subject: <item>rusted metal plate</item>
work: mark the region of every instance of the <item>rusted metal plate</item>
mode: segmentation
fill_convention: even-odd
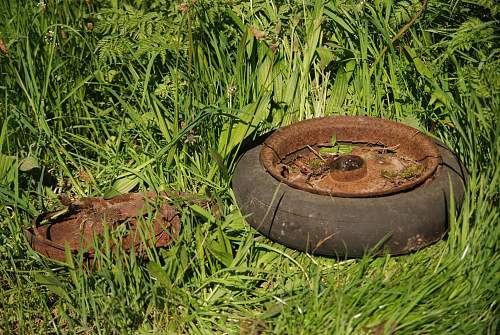
[[[33,227],[24,231],[25,235],[33,249],[44,256],[60,261],[65,261],[65,243],[69,246],[70,252],[75,253],[83,249],[86,259],[92,259],[95,252],[93,248],[95,238],[102,241],[103,233],[107,226],[111,232],[115,229],[122,229],[121,244],[124,250],[129,251],[133,246],[136,251],[142,251],[141,233],[147,242],[151,242],[150,247],[164,247],[170,244],[179,234],[181,226],[178,214],[174,208],[166,203],[156,208],[155,203],[157,196],[153,191],[145,194],[133,193],[123,195],[107,200],[100,198],[83,198],[69,204],[64,210],[44,213],[40,215],[35,219]],[[149,213],[153,215],[150,226],[146,227],[147,217]]]
[[[337,116],[307,120],[280,129],[267,138],[260,154],[260,160],[265,169],[276,179],[295,188],[318,194],[345,197],[368,197],[392,194],[413,188],[421,184],[433,175],[441,161],[438,149],[433,140],[415,128],[391,121],[369,117]],[[363,163],[352,169],[344,171],[335,167],[345,155],[340,155],[330,162],[323,158],[328,171],[321,171],[321,178],[312,182],[292,177],[284,165],[309,151],[318,157],[317,149],[331,144],[332,135],[336,135],[336,142],[356,145],[351,154],[351,164],[359,158]],[[391,178],[392,171],[403,171],[405,161],[414,162],[412,168],[419,169],[409,178]],[[394,152],[392,156],[383,150]],[[298,169],[307,168],[299,165]]]

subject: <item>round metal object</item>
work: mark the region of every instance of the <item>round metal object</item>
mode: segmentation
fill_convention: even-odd
[[[313,119],[301,122],[279,129],[266,139],[260,154],[260,160],[265,169],[276,179],[292,187],[313,193],[327,195],[345,197],[368,197],[392,194],[413,188],[421,184],[433,175],[441,161],[440,154],[433,140],[416,129],[391,121],[368,117],[337,116]],[[331,178],[326,179],[320,183],[316,187],[302,183],[295,182],[282,174],[282,164],[289,156],[308,148],[328,146],[331,140],[333,134],[339,143],[346,143],[364,145],[367,149],[355,149],[354,154],[364,160],[366,171],[353,173],[340,173],[338,169],[332,169]],[[373,183],[385,170],[387,166],[396,163],[389,157],[373,154],[368,146],[376,148],[394,148],[401,157],[405,157],[419,163],[420,170],[414,178],[405,179],[395,185],[385,186],[381,182]]]
[[[341,156],[336,159],[329,165],[330,169],[330,177],[337,181],[344,182],[351,182],[363,178],[367,173],[367,165],[364,160],[360,156],[354,155],[344,155],[346,156]]]
[[[118,196],[108,200],[101,198],[83,198],[69,204],[66,209],[58,211],[42,213],[34,220],[33,227],[23,231],[33,249],[42,255],[61,262],[65,261],[65,246],[67,245],[72,254],[83,251],[85,260],[92,260],[95,254],[94,245],[94,238],[102,239],[105,226],[111,231],[121,226],[124,234],[121,243],[124,250],[129,251],[132,247],[139,252],[143,249],[141,236],[154,247],[165,247],[178,237],[180,230],[180,219],[175,209],[166,203],[162,204],[156,212],[152,203],[158,196],[151,191],[145,194],[133,193]],[[143,222],[150,212],[154,214],[150,228],[144,225],[139,228],[139,222],[138,218],[143,217]]]
[[[368,253],[375,255],[386,254],[403,254],[420,249],[437,241],[445,235],[448,229],[450,203],[454,202],[456,210],[461,207],[468,177],[466,170],[455,155],[444,145],[431,139],[415,129],[388,121],[365,117],[350,117],[343,116],[309,120],[278,130],[266,139],[263,144],[246,151],[237,163],[232,182],[233,190],[240,209],[249,224],[271,240],[295,249],[319,255],[342,257],[360,257]],[[400,163],[391,156],[372,151],[370,147],[354,149],[350,155],[333,154],[327,158],[321,157],[320,150],[323,145],[330,143],[334,132],[339,142],[371,144],[385,148],[397,148],[397,152],[418,161],[422,168],[417,178],[402,179],[402,183],[393,185],[389,190],[371,190],[366,186],[379,173]],[[315,168],[322,173],[318,188],[294,184],[294,177],[304,171],[312,178],[318,178]],[[306,156],[324,165],[319,167],[293,166],[295,161]],[[323,192],[334,185],[336,192]]]
[[[331,169],[335,171],[339,171],[343,172],[356,170],[360,169],[365,165],[364,161],[360,156],[354,155],[344,155],[346,156],[341,156],[333,161],[331,165]]]

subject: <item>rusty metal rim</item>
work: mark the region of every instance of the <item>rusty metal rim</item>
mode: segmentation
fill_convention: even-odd
[[[62,251],[63,253],[65,250],[65,246],[59,243],[57,243],[49,239],[40,232],[39,228],[41,227],[40,223],[45,220],[49,218],[60,211],[52,211],[50,212],[42,213],[33,220],[33,224],[31,229],[25,229],[25,235],[27,236],[31,235],[30,239],[35,239],[42,244],[44,244],[51,248],[54,248]],[[89,257],[92,257],[96,250],[89,249],[86,253]],[[165,232],[159,230],[154,236],[157,238]],[[71,249],[71,253],[77,253],[78,250]],[[134,247],[140,246],[140,243],[135,243]],[[30,244],[34,244],[32,240],[30,240]],[[55,226],[58,223],[54,223]],[[129,250],[126,247],[125,250]]]
[[[52,240],[44,233],[40,232],[41,224],[44,220],[51,220],[54,215],[60,211],[52,211],[43,213],[34,218],[32,228],[22,230],[30,245],[34,250],[42,255],[55,260],[64,261],[65,257],[65,247],[64,242],[71,242],[67,238],[59,243]],[[162,221],[160,217],[153,219],[154,223],[154,232],[148,239],[156,238],[155,247],[164,247],[171,243],[173,238],[178,237],[180,230],[180,219],[176,210],[171,206],[165,203],[160,207],[170,213],[169,218],[164,218],[168,220],[168,225],[166,226],[156,220]],[[120,196],[116,198],[119,202],[133,201],[137,201],[139,199],[128,199],[127,196],[142,196],[144,200],[159,196],[165,199],[172,199],[169,195],[165,193],[156,194],[153,192],[148,192],[144,194],[133,193]],[[93,259],[95,252],[91,246],[89,250],[85,250],[84,256],[85,259]],[[133,246],[138,251],[141,243],[133,241],[128,247],[124,246],[124,250],[129,250]],[[203,203],[208,204],[205,200],[191,199],[187,202],[196,203]],[[81,248],[70,248],[70,253],[75,254],[80,250],[84,250]],[[83,202],[95,200],[104,200],[101,198],[83,198]],[[163,229],[169,227],[173,229],[171,235]],[[55,221],[47,225],[57,226],[58,221]],[[82,232],[79,236],[80,238],[85,234]],[[188,193],[182,193],[182,196],[186,196]],[[158,211],[157,215],[161,215]]]
[[[377,118],[362,116],[336,116],[334,117],[325,117],[312,119],[296,123],[279,129],[266,139],[260,153],[260,161],[264,168],[276,179],[294,188],[316,194],[343,197],[370,197],[387,195],[409,190],[423,183],[428,179],[432,177],[441,162],[441,157],[437,147],[432,139],[416,129],[396,122]],[[424,173],[413,180],[384,191],[347,193],[343,192],[330,192],[307,186],[297,185],[281,175],[276,165],[287,155],[309,146],[328,143],[334,132],[339,142],[375,144],[382,144],[388,147],[398,145],[400,151],[422,163],[425,167]]]

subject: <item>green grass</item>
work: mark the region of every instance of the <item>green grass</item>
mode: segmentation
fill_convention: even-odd
[[[499,235],[500,86],[499,5],[492,1],[430,1],[422,14],[403,36],[391,43],[391,39],[423,7],[420,1],[258,1],[198,0],[184,8],[174,1],[154,0],[103,1],[48,0],[45,7],[33,1],[3,0],[0,4],[0,39],[5,45],[0,60],[0,334],[71,333],[96,334],[131,333],[144,334],[197,333],[358,334],[494,334],[498,332]],[[452,208],[448,238],[424,250],[405,256],[340,260],[310,256],[270,242],[245,224],[231,190],[231,175],[242,143],[277,127],[310,117],[339,114],[376,116],[406,122],[442,140],[458,154],[470,172],[470,183],[461,212]],[[28,246],[21,232],[38,213],[60,207],[57,195],[110,197],[123,192],[149,189],[186,191],[211,196],[219,205],[222,217],[196,206],[181,206],[183,233],[170,249],[151,251],[150,263],[119,252],[100,254],[96,271],[88,271],[77,256],[69,265],[53,263],[37,255]]]

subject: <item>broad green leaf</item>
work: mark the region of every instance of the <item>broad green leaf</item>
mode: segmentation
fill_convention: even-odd
[[[78,287],[80,283],[80,282],[75,269],[75,264],[73,259],[73,255],[71,251],[71,249],[67,241],[66,240],[64,244],[65,252],[65,262],[67,263],[70,276],[75,286]]]
[[[261,99],[244,107],[238,115],[239,119],[225,124],[220,136],[218,146],[218,150],[222,157],[225,158],[233,148],[240,144],[245,138],[248,135],[256,129],[260,122],[261,122],[268,116],[270,105],[269,103],[271,95],[270,93],[266,93]]]
[[[278,303],[273,305],[266,311],[260,314],[259,317],[264,320],[271,318],[281,313],[283,309],[283,305],[282,303]]]
[[[334,132],[331,137],[331,145],[334,146],[337,144],[336,134]]]
[[[200,206],[196,204],[194,204],[189,206],[192,210],[203,217],[208,221],[211,221],[215,219],[211,213],[207,210]]]
[[[334,54],[330,48],[322,47],[318,47],[316,50],[320,58],[320,65],[323,69],[324,68],[334,60],[335,56]]]
[[[283,102],[288,105],[292,104],[294,100],[298,85],[297,85],[299,77],[299,73],[300,71],[298,67],[295,67],[292,71],[292,72],[288,79],[284,89]]]
[[[140,180],[137,176],[133,175],[129,176],[127,176],[119,179],[115,181],[111,187],[106,191],[104,195],[104,199],[109,199],[122,194],[126,193],[130,191],[135,187],[137,186]]]
[[[232,264],[233,258],[233,256],[231,252],[225,249],[224,245],[217,241],[213,241],[208,244],[208,249],[213,256],[225,266],[228,267]]]
[[[3,145],[7,137],[7,129],[9,118],[8,116],[3,123],[2,126],[2,128],[0,134],[0,154],[1,154],[3,149]]]
[[[338,144],[332,147],[323,147],[319,149],[319,152],[322,153],[336,153],[347,154],[351,153],[355,146],[354,145],[342,144]]]
[[[21,160],[20,164],[19,165],[19,170],[23,172],[28,172],[34,169],[41,168],[41,166],[40,166],[37,158],[30,156]]]
[[[303,51],[302,70],[303,75],[309,75],[309,72],[315,52],[320,40],[321,32],[322,32],[321,28],[323,9],[323,5],[320,1],[316,1],[314,9],[313,15],[306,26],[306,35],[305,46]]]
[[[349,60],[345,65],[340,67],[336,74],[333,85],[329,93],[329,97],[327,101],[327,114],[338,113],[342,107],[344,103],[345,99],[347,95],[349,83],[351,79],[353,73],[356,66],[356,60]]]
[[[43,275],[38,273],[34,273],[34,278],[36,282],[46,287],[50,291],[60,297],[65,299],[65,300],[69,301],[71,300],[67,292],[66,292],[64,284],[52,273],[48,273],[47,275]]]
[[[208,245],[208,249],[213,256],[227,267],[231,266],[233,259],[233,255],[230,242],[229,240],[223,231],[219,226],[217,233],[217,237],[216,240],[212,240]]]
[[[338,148],[336,147],[323,147],[319,149],[319,152],[322,153],[338,153]]]
[[[433,77],[432,71],[430,71],[424,62],[416,55],[415,51],[408,46],[404,47],[414,64],[418,72],[423,76],[429,79],[432,79]]]
[[[272,71],[273,63],[269,57],[267,57],[268,47],[263,44],[259,44],[258,50],[259,58],[262,59],[261,62],[257,68],[257,79],[256,83],[259,88],[256,95],[260,95],[260,91],[264,91],[270,87],[272,83]]]
[[[158,263],[154,262],[148,262],[147,267],[148,271],[151,276],[157,279],[157,280],[161,285],[166,287],[170,287],[172,283],[167,273]]]
[[[228,267],[232,264],[232,259],[233,261],[232,255],[225,251],[221,245],[216,242],[212,242],[208,245],[208,249],[213,256],[225,266]]]
[[[356,146],[352,145],[344,144],[339,144],[338,147],[338,152],[342,154],[350,154],[354,148]]]
[[[16,176],[17,162],[17,157],[13,156],[4,155],[0,153],[0,184],[7,185],[11,183],[15,180]]]
[[[353,30],[349,24],[347,24],[345,20],[332,12],[331,10],[327,10],[325,14],[338,24],[348,32],[351,34],[355,34],[354,30]]]
[[[229,8],[225,11],[242,32],[246,29],[245,25],[238,15],[230,8]]]

